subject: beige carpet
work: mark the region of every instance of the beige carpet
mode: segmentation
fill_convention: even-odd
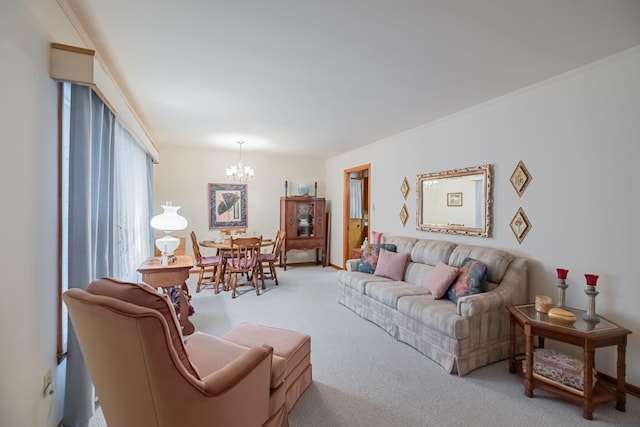
[[[506,360],[477,370],[464,377],[448,374],[438,365],[407,345],[398,342],[381,329],[336,302],[336,271],[330,268],[304,266],[278,270],[281,286],[275,287],[268,281],[268,290],[258,297],[248,288],[234,301],[228,292],[215,295],[209,287],[194,295],[193,302],[196,312],[191,318],[199,331],[220,335],[242,322],[252,322],[301,331],[312,335],[312,357],[314,382],[300,399],[290,414],[290,426],[362,427],[417,426],[618,426],[640,426],[640,399],[628,395],[626,413],[616,411],[613,404],[598,406],[594,413],[594,421],[588,422],[582,418],[580,407],[554,398],[536,389],[534,399],[524,396],[521,378],[508,373]],[[97,427],[106,425],[98,412],[89,425]],[[196,287],[192,276],[189,283],[192,290]]]

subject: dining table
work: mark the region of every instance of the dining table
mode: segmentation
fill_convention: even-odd
[[[231,238],[226,238],[222,240],[205,240],[198,242],[202,247],[213,248],[223,251],[226,250],[231,250]],[[271,246],[275,243],[273,239],[263,239],[260,247],[266,247]]]
[[[219,240],[204,240],[199,242],[200,246],[208,248],[218,249],[218,255],[224,256],[224,251],[231,251],[231,239],[229,237]],[[225,272],[226,262],[222,262],[222,271],[221,275],[223,283],[223,290],[227,291],[230,289],[226,280],[226,274]],[[269,247],[274,245],[275,240],[271,239],[263,239],[261,243],[261,248]],[[251,237],[249,236],[235,236],[238,237]]]

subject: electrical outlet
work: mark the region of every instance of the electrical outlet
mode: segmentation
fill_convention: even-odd
[[[43,388],[42,390],[45,397],[50,395],[53,394],[52,381],[52,372],[50,368],[45,374],[43,378]]]

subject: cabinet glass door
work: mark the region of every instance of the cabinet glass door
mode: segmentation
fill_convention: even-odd
[[[315,203],[310,202],[308,203],[301,202],[297,204],[296,218],[297,226],[297,237],[314,237],[314,223],[315,207]]]

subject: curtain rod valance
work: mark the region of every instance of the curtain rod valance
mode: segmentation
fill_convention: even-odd
[[[72,82],[78,84],[91,86],[105,103],[120,120],[133,137],[152,158],[155,163],[159,163],[159,151],[152,141],[143,125],[116,83],[109,73],[104,69],[96,57],[96,51],[89,49],[56,43],[51,43],[50,76],[56,80]]]

